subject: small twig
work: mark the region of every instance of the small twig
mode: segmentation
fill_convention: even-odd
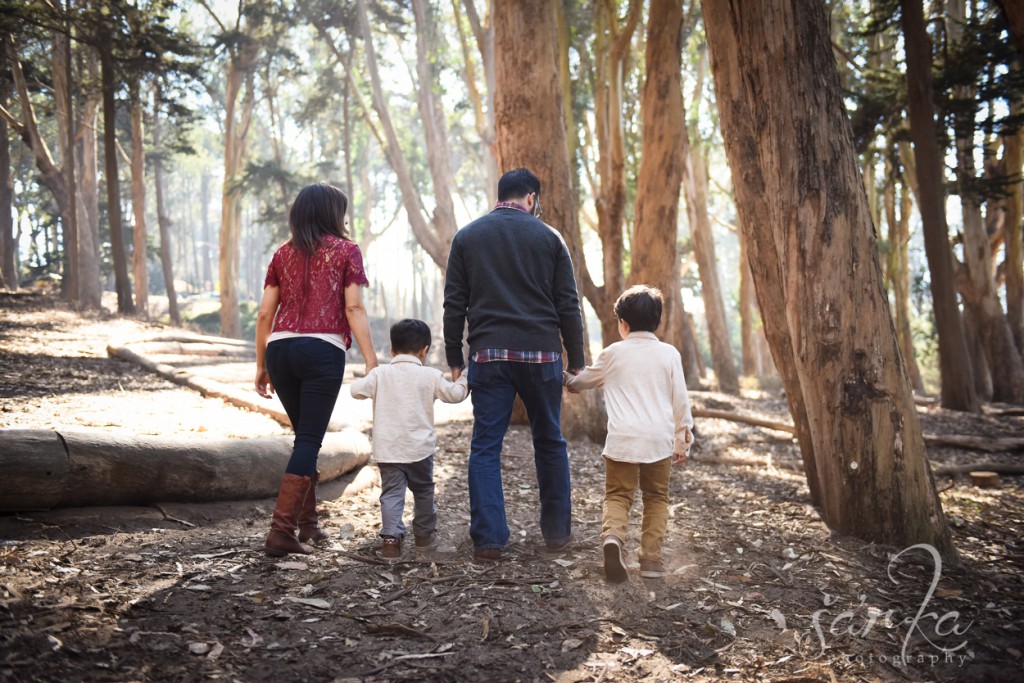
[[[195,527],[196,525],[188,521],[176,518],[170,515],[158,504],[154,503],[152,506],[161,512],[165,520],[171,521],[182,524],[187,527]]]
[[[363,674],[364,677],[372,676],[394,666],[395,666],[406,660],[430,658],[447,656],[455,654],[454,652],[445,652],[441,653],[430,653],[419,655],[403,655],[396,657],[387,663]]]

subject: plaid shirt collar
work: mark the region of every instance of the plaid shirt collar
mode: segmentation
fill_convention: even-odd
[[[531,211],[521,204],[515,201],[502,201],[497,202],[492,210],[507,208],[517,210],[532,215]]]

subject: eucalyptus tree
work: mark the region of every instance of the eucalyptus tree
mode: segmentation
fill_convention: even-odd
[[[883,289],[877,242],[844,104],[824,7],[818,0],[770,0],[758,3],[733,3],[728,0],[702,0],[723,137],[735,187],[736,199],[769,343],[783,380],[797,433],[811,496],[829,527],[841,533],[898,545],[929,543],[950,560],[957,558],[927,463],[920,424]]]

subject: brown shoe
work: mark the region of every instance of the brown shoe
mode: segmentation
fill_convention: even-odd
[[[436,533],[432,533],[427,536],[415,536],[415,546],[418,548],[429,548],[436,544],[437,538]]]
[[[667,573],[666,567],[661,559],[640,559],[640,576],[643,578],[653,579],[666,577]]]
[[[282,479],[271,523],[271,529],[265,543],[265,549],[268,555],[279,557],[290,553],[309,554],[313,553],[313,548],[300,542],[296,537],[297,521],[302,506],[311,485],[311,478],[286,473]]]
[[[489,562],[496,562],[502,560],[502,550],[499,548],[474,548],[474,558],[476,561]]]
[[[545,541],[545,550],[550,553],[559,553],[568,550],[572,543],[573,539],[571,535],[560,541]]]
[[[401,557],[401,550],[402,540],[395,537],[385,536],[387,537],[382,537],[382,542],[380,550],[381,557],[387,559],[397,559]]]
[[[604,567],[606,580],[611,583],[620,583],[624,582],[628,579],[628,575],[623,554],[622,543],[616,536],[607,536],[604,541],[603,545]]]
[[[310,542],[317,544],[327,540],[330,535],[319,526],[317,507],[319,472],[315,472],[311,479],[311,484],[301,509],[298,521],[298,541],[303,542]]]

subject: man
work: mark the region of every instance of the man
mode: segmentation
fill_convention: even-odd
[[[492,211],[459,230],[452,243],[445,282],[444,333],[447,361],[456,380],[467,366],[463,353],[463,333],[468,320],[469,365],[467,373],[475,415],[468,472],[471,513],[470,534],[474,543],[474,558],[483,561],[499,561],[509,538],[502,487],[500,454],[517,393],[525,404],[532,431],[541,507],[540,526],[548,550],[561,551],[571,542],[571,494],[567,447],[560,428],[562,389],[562,345],[567,349],[569,372],[576,374],[584,367],[583,324],[571,260],[562,237],[540,220],[540,180],[526,168],[506,172],[498,183],[498,202]]]

